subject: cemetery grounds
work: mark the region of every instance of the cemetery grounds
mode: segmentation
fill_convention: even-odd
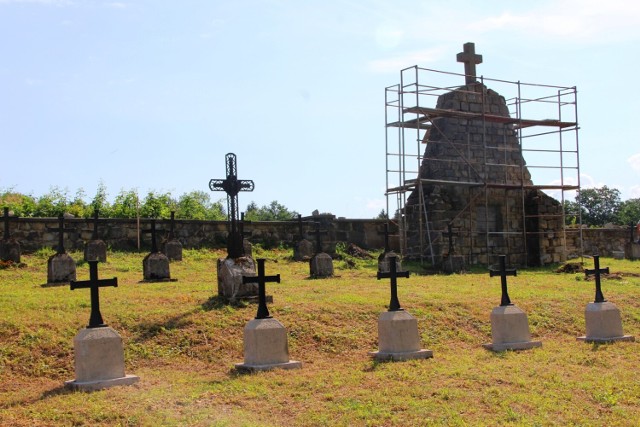
[[[291,251],[261,251],[258,247],[253,257],[267,259],[266,274],[281,274],[281,284],[267,283],[267,294],[274,296],[268,310],[288,329],[290,358],[304,362],[301,370],[237,374],[233,365],[243,361],[243,326],[256,315],[256,304],[225,305],[217,299],[216,260],[225,254],[219,250],[184,250],[184,261],[171,263],[171,276],[176,282],[141,283],[143,253],[108,252],[108,262],[99,266],[100,278],[118,277],[118,287],[100,289],[101,311],[106,323],[122,335],[125,347],[126,373],[140,376],[139,384],[89,393],[64,390],[63,382],[74,378],[73,336],[87,324],[91,307],[88,289],[70,290],[69,286],[41,287],[46,280],[49,249],[22,256],[23,267],[0,268],[0,424],[4,426],[94,425],[265,426],[556,425],[638,425],[640,418],[639,343],[587,344],[575,339],[585,333],[584,308],[594,297],[594,280],[585,280],[584,273],[555,273],[554,268],[520,269],[516,277],[509,277],[509,294],[513,303],[527,312],[533,340],[541,340],[544,347],[525,351],[492,353],[481,346],[491,341],[489,314],[500,302],[500,278],[491,278],[485,268],[454,275],[424,275],[419,265],[404,263],[413,275],[397,282],[401,306],[417,318],[423,347],[434,351],[433,359],[377,364],[367,354],[377,349],[377,317],[389,305],[389,281],[376,279],[377,260],[342,259],[333,261],[337,278],[309,280],[309,263],[292,261]],[[601,265],[616,273],[602,282],[604,296],[621,309],[624,331],[640,340],[640,262],[601,258]],[[78,260],[77,280],[88,280],[88,264]],[[81,252],[70,252],[74,259],[82,260]],[[585,267],[593,268],[593,261],[585,258]]]

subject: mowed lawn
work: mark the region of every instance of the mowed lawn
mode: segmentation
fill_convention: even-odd
[[[102,314],[106,323],[122,335],[125,347],[126,373],[140,376],[139,384],[90,393],[66,391],[64,381],[74,379],[73,336],[89,322],[90,300],[89,289],[70,290],[69,286],[41,287],[47,278],[46,261],[50,251],[23,256],[24,267],[0,269],[0,426],[79,425],[314,426],[513,425],[640,425],[640,343],[627,342],[599,345],[577,342],[576,337],[585,334],[584,308],[594,297],[594,281],[586,281],[583,274],[558,274],[552,269],[519,269],[517,277],[508,277],[510,299],[528,314],[532,338],[543,342],[542,348],[519,352],[492,353],[481,346],[491,340],[489,313],[500,301],[500,278],[491,278],[484,268],[457,275],[425,275],[418,265],[406,265],[413,272],[409,279],[399,279],[399,298],[402,306],[417,318],[423,346],[434,351],[434,359],[376,364],[367,354],[377,349],[377,317],[389,304],[389,280],[376,280],[376,261],[335,262],[336,278],[309,280],[309,264],[292,262],[290,251],[266,251],[256,255],[267,259],[266,273],[281,275],[281,284],[267,283],[267,294],[274,296],[269,312],[288,328],[290,359],[303,361],[303,369],[238,375],[232,367],[243,360],[243,326],[256,315],[256,305],[225,306],[217,298],[216,260],[223,251],[184,250],[184,261],[171,263],[171,275],[175,282],[141,283],[143,253],[109,253],[108,262],[99,266],[100,278],[118,277],[119,287],[100,289]],[[618,274],[602,281],[604,296],[621,309],[625,333],[640,337],[640,262],[601,258],[601,265]],[[78,262],[77,280],[88,280],[88,264]],[[592,260],[585,259],[585,267],[593,268]],[[82,253],[70,253],[78,261]]]

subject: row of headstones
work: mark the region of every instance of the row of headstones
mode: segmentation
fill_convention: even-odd
[[[134,375],[124,375],[124,352],[121,336],[103,322],[99,306],[99,287],[117,286],[117,279],[98,279],[98,261],[90,261],[90,277],[89,281],[71,282],[71,289],[91,288],[91,314],[88,327],[80,331],[74,339],[75,369],[76,378],[64,384],[71,389],[92,390],[135,383],[140,379]],[[287,331],[284,325],[270,315],[267,305],[265,285],[270,282],[280,283],[280,275],[266,276],[264,259],[258,259],[257,276],[243,276],[243,283],[254,283],[258,285],[258,308],[256,317],[246,324],[243,338],[244,362],[234,365],[239,372],[265,371],[277,368],[288,369],[301,368],[301,362],[289,359]],[[425,359],[433,357],[433,351],[421,348],[416,318],[402,308],[398,299],[397,279],[402,277],[409,278],[409,271],[397,271],[397,264],[394,259],[390,259],[390,272],[378,272],[377,279],[390,278],[391,297],[388,310],[380,314],[378,321],[378,351],[369,353],[374,359],[382,361],[399,361],[413,359]],[[490,270],[490,276],[501,276],[502,303],[491,312],[492,343],[483,346],[493,351],[523,350],[542,346],[540,341],[531,341],[526,314],[510,302],[507,287],[507,276],[516,276],[516,270],[505,268],[505,256],[500,256],[500,270]],[[608,272],[608,268],[600,269],[598,256],[594,256],[595,269],[586,271],[586,276],[595,275],[596,295],[594,303],[588,303],[585,313],[587,334],[577,339],[589,342],[633,341],[634,337],[623,333],[620,313],[615,305],[605,300],[601,290],[600,275]]]

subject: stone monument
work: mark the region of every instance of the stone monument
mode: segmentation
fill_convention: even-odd
[[[19,218],[16,216],[9,216],[9,207],[4,207],[4,213],[3,217],[4,227],[4,232],[2,240],[0,240],[0,260],[6,262],[12,262],[19,265],[21,258],[21,248],[19,242],[15,239],[11,237],[10,230],[10,221],[14,221]]]
[[[310,241],[306,239],[304,234],[302,217],[299,213],[298,216],[297,222],[298,228],[298,237],[297,241],[294,245],[294,261],[309,261],[314,254],[314,250],[313,245]]]
[[[256,299],[258,294],[258,284],[251,282],[246,284],[243,280],[244,275],[255,275],[255,264],[252,258],[245,255],[244,239],[238,224],[238,193],[242,191],[253,191],[254,185],[253,180],[238,180],[237,175],[237,159],[235,154],[229,153],[225,155],[226,173],[226,180],[211,179],[209,183],[210,191],[224,191],[227,195],[227,199],[229,230],[227,240],[227,258],[217,260],[218,296],[231,302],[241,299]]]
[[[490,277],[501,276],[501,289],[502,293],[500,306],[494,308],[490,315],[492,335],[492,343],[482,345],[487,349],[498,352],[508,350],[522,350],[540,346],[543,344],[539,341],[531,341],[527,316],[524,311],[512,304],[508,294],[507,283],[507,276],[516,276],[518,272],[514,269],[506,269],[506,255],[500,255],[500,270],[490,270]]]
[[[76,230],[69,228],[65,228],[64,219],[64,215],[60,214],[58,218],[58,227],[54,228],[46,227],[49,231],[58,233],[58,243],[56,253],[49,258],[47,264],[48,269],[47,284],[51,285],[67,283],[76,279],[76,262],[66,253],[64,245],[64,233],[68,233]]]
[[[101,262],[106,262],[107,258],[107,250],[106,243],[99,238],[98,226],[100,221],[99,216],[99,210],[95,208],[93,216],[93,225],[92,236],[90,240],[85,244],[84,253],[84,260],[86,261],[97,260]]]
[[[621,316],[620,311],[613,303],[609,302],[605,299],[601,289],[601,273],[609,274],[609,267],[600,269],[599,259],[599,255],[594,255],[594,269],[585,269],[585,277],[594,275],[596,287],[594,303],[588,303],[585,310],[586,330],[586,335],[577,338],[578,340],[588,342],[603,343],[617,341],[635,341],[634,337],[630,335],[625,335],[623,331]]]
[[[259,298],[257,316],[244,327],[244,363],[236,364],[235,368],[240,371],[262,371],[277,368],[288,369],[301,368],[301,362],[289,360],[287,332],[284,326],[270,315],[266,303],[265,283],[270,282],[280,283],[280,275],[270,276],[265,276],[264,259],[258,259],[258,276],[243,276],[243,283],[257,283],[259,290],[258,294]]]
[[[109,279],[98,279],[98,260],[89,260],[90,274],[90,281],[70,281],[71,290],[83,288],[91,288],[91,312],[89,325],[78,333],[74,339],[75,371],[76,379],[65,382],[65,387],[76,390],[89,391],[97,390],[119,385],[128,385],[137,382],[139,378],[133,375],[125,375],[124,364],[124,352],[122,339],[118,333],[104,323],[100,310],[99,299],[99,288],[109,286],[117,287],[117,278]]]
[[[424,359],[434,357],[431,350],[421,349],[420,340],[417,324],[417,319],[401,308],[397,294],[397,277],[409,278],[409,271],[396,271],[397,263],[395,259],[389,259],[390,272],[377,271],[377,279],[389,278],[391,285],[391,297],[388,311],[381,313],[378,320],[378,337],[379,351],[369,353],[374,359],[382,361],[399,361],[413,359]]]
[[[142,233],[151,235],[151,251],[143,260],[143,275],[144,281],[167,281],[171,280],[170,273],[169,259],[165,254],[159,251],[157,246],[156,227],[155,219],[150,219],[150,229],[141,231]]]
[[[309,234],[315,234],[316,238],[316,252],[310,260],[310,276],[313,278],[327,278],[333,276],[334,272],[332,259],[330,255],[322,251],[321,234],[328,234],[328,231],[320,231],[320,222],[315,222],[315,231]]]
[[[170,261],[181,261],[182,257],[183,247],[181,243],[175,236],[175,212],[171,211],[169,226],[169,233],[167,239],[163,244],[163,251],[164,253]]]
[[[629,225],[630,231],[630,238],[629,242],[625,246],[625,259],[636,260],[640,259],[640,221],[637,225],[632,223]],[[637,237],[634,236],[634,231],[637,231]]]
[[[385,244],[383,253],[378,257],[378,271],[380,272],[387,273],[391,271],[390,269],[389,262],[393,259],[396,263],[396,271],[402,271],[401,259],[395,252],[390,249],[389,238],[390,237],[389,230],[389,226],[387,221],[384,226],[384,231],[380,234],[384,234],[384,240]]]

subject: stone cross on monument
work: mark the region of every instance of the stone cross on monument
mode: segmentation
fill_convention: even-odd
[[[599,256],[594,254],[594,269],[585,269],[585,276],[587,277],[591,275],[595,276],[596,291],[595,292],[595,303],[602,303],[607,301],[604,297],[601,288],[601,273],[609,274],[609,269],[608,267],[601,269],[599,263]]]
[[[98,279],[98,260],[91,260],[88,261],[90,269],[90,279],[87,281],[78,281],[72,280],[70,283],[71,290],[86,288],[90,288],[91,292],[91,313],[88,328],[106,327],[100,312],[99,295],[99,288],[110,286],[117,287],[117,278],[107,279]]]
[[[378,281],[383,278],[390,278],[391,291],[391,295],[389,307],[388,311],[399,311],[403,310],[400,305],[397,294],[397,278],[402,277],[409,278],[409,271],[397,271],[396,264],[396,257],[390,257],[389,266],[391,271],[387,272],[382,272],[378,271],[377,276]]]
[[[64,221],[64,215],[60,214],[58,217],[58,224],[59,224],[57,228],[53,228],[47,227],[48,230],[54,232],[59,232],[58,241],[58,245],[56,250],[58,255],[66,253],[64,246],[64,233],[75,231],[73,228],[65,228]]]
[[[238,258],[244,256],[243,239],[237,228],[238,218],[238,193],[241,191],[253,191],[255,183],[251,180],[238,180],[237,175],[237,166],[236,155],[233,153],[228,153],[225,158],[226,166],[226,179],[222,180],[215,179],[211,179],[209,183],[209,187],[211,191],[225,191],[227,198],[228,214],[230,226],[227,249],[229,258]]]
[[[4,212],[3,216],[4,228],[3,240],[5,240],[5,241],[10,239],[10,221],[13,221],[19,218],[16,216],[9,216],[9,209],[8,207],[4,207]]]
[[[280,283],[280,275],[268,276],[265,275],[265,259],[257,259],[258,267],[258,271],[257,276],[243,276],[242,280],[244,284],[251,283],[258,283],[259,288],[258,297],[258,310],[255,319],[266,319],[271,317],[266,304],[266,295],[265,284],[268,282],[273,282]]]
[[[506,269],[506,255],[500,255],[499,258],[500,269],[496,270],[490,269],[490,277],[499,276],[501,277],[501,289],[502,293],[501,298],[501,302],[500,306],[506,306],[513,305],[510,299],[508,294],[507,283],[507,276],[517,276],[517,271],[514,269]]]
[[[475,47],[474,43],[468,42],[463,45],[463,52],[457,53],[457,62],[464,63],[465,77],[465,84],[470,84],[475,83],[476,79],[476,65],[482,63],[482,55],[475,54]]]

